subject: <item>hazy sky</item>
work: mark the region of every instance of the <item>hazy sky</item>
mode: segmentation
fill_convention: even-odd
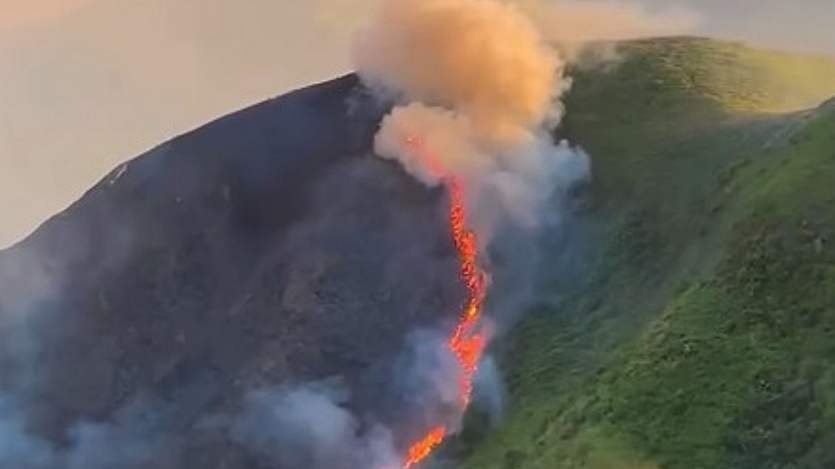
[[[323,80],[349,69],[349,38],[375,0],[0,0],[0,248],[21,238],[49,216],[62,210],[114,166],[165,140],[223,114],[313,81]],[[798,49],[835,51],[835,36],[829,26],[835,15],[835,0],[640,0],[652,10],[659,5],[683,5],[687,24],[700,32],[753,40],[769,45]],[[627,0],[607,0],[607,5],[623,9]],[[636,18],[647,11],[635,8]]]

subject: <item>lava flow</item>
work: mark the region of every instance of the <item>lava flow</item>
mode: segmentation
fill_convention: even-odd
[[[444,176],[443,180],[448,190],[450,199],[449,216],[452,236],[458,256],[461,277],[467,288],[467,297],[455,329],[447,341],[447,345],[454,355],[462,372],[459,388],[460,405],[462,413],[469,404],[472,391],[472,381],[486,342],[485,333],[478,327],[486,291],[485,272],[478,266],[478,239],[476,234],[467,224],[467,213],[464,201],[465,189],[463,181],[455,176]],[[409,469],[426,459],[445,438],[449,430],[446,426],[439,426],[430,430],[422,437],[410,445],[403,463],[403,469]],[[435,157],[425,149],[418,139],[410,137],[405,140],[411,148],[419,153],[432,172],[439,176],[446,173]]]

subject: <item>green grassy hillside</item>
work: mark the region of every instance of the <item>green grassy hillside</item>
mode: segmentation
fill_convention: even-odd
[[[467,456],[462,467],[476,469],[715,469],[835,468],[835,109],[800,110],[835,93],[835,64],[819,58],[795,56],[700,39],[681,38],[627,43],[621,64],[611,68],[576,71],[563,132],[589,150],[595,161],[594,205],[585,218],[600,242],[594,258],[587,259],[585,282],[578,286],[553,285],[554,293],[516,329],[501,356],[508,383],[508,416],[499,428],[484,435],[469,427],[460,440]]]

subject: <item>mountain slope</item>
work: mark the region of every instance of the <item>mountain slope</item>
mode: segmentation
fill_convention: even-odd
[[[453,316],[464,291],[459,279],[442,193],[427,191],[394,164],[370,154],[371,140],[384,109],[365,92],[354,74],[303,89],[235,113],[171,141],[117,168],[68,210],[50,220],[22,243],[0,254],[0,434],[0,466],[29,468],[272,467],[230,441],[230,430],[248,392],[293,383],[313,382],[341,374],[350,388],[399,351],[411,330]],[[36,460],[30,448],[42,448]]]
[[[829,105],[813,111],[782,113],[835,94],[834,63],[700,39],[674,38],[626,44],[623,62],[607,70],[578,70],[568,104],[568,118],[561,132],[588,148],[595,161],[594,203],[586,215],[598,253],[577,264],[582,283],[556,277],[547,290],[554,293],[515,331],[504,355],[509,385],[509,414],[501,427],[486,436],[470,427],[461,440],[469,454],[464,468],[664,468],[668,469],[830,467],[835,463],[834,383],[831,372],[835,326],[835,258],[830,245],[835,234],[835,198],[830,187],[835,176],[835,113]]]
[[[298,91],[226,117],[165,144],[113,171],[66,212],[52,219],[21,244],[0,254],[0,432],[12,444],[0,445],[0,463],[29,468],[272,468],[275,464],[230,438],[234,418],[251,390],[343,376],[359,401],[342,403],[401,419],[397,397],[377,393],[401,391],[378,374],[416,326],[437,323],[456,310],[462,294],[440,192],[425,190],[391,162],[370,155],[371,137],[385,108],[369,98],[353,75]],[[834,110],[796,111],[810,102],[835,93],[835,67],[831,63],[690,37],[627,43],[623,62],[611,68],[577,69],[566,121],[559,132],[588,149],[595,159],[595,181],[580,217],[563,238],[546,240],[551,250],[543,258],[542,303],[499,350],[509,375],[510,412],[502,427],[486,436],[472,423],[457,444],[469,453],[468,468],[598,468],[829,467],[833,431],[831,358],[833,258],[829,244],[835,235],[835,212],[829,186],[835,173]]]

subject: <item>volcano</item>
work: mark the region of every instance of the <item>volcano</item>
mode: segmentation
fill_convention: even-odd
[[[372,138],[387,107],[369,94],[354,74],[286,94],[233,114],[159,146],[113,170],[66,211],[45,222],[34,234],[0,255],[0,405],[0,428],[15,428],[20,443],[0,452],[0,462],[12,462],[18,467],[144,467],[211,468],[276,467],[233,441],[223,416],[235,414],[247,392],[263,387],[339,378],[349,388],[368,381],[362,377],[397,352],[410,330],[455,319],[468,292],[460,274],[444,189],[426,189],[394,163],[372,155]]]

